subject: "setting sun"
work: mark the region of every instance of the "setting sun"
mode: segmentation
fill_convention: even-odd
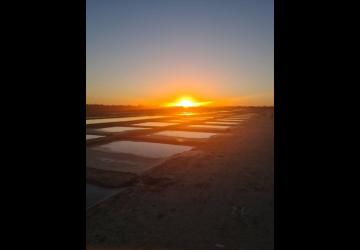
[[[193,101],[186,99],[184,99],[180,101],[177,106],[181,106],[187,108],[185,107],[190,107],[197,106],[196,103],[193,102]]]
[[[187,96],[185,96],[180,98],[174,102],[172,102],[165,104],[165,106],[170,107],[181,107],[185,108],[194,107],[202,106],[212,103],[209,101],[203,102],[199,102],[195,100],[194,99],[194,98]]]

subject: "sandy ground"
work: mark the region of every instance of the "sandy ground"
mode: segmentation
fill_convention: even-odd
[[[130,250],[187,249],[193,250],[212,249],[224,249],[257,250],[274,249],[273,236],[274,211],[273,198],[273,165],[274,159],[273,118],[272,111],[263,113],[250,119],[242,126],[232,131],[233,135],[214,138],[194,150],[172,158],[154,169],[148,171],[141,181],[88,211],[86,221],[86,233],[87,249],[115,249]]]

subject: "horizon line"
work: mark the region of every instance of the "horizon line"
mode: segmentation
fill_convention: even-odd
[[[94,105],[101,106],[117,106],[136,107],[144,107],[169,108],[180,108],[178,107],[170,107],[153,105],[135,104],[102,104],[86,103],[86,105],[91,105],[96,106]],[[207,106],[201,106],[204,107],[243,107],[274,107],[274,105],[211,105]],[[202,108],[200,107],[189,107],[192,108]]]

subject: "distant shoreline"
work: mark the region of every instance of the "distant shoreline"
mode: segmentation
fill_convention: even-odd
[[[273,109],[273,106],[228,106],[226,107],[222,106],[214,107],[216,106],[183,108],[184,107],[159,107],[143,106],[137,105],[139,106],[125,105],[113,105],[91,104],[86,104],[86,118],[109,117],[125,116],[144,115],[159,114],[163,114],[167,112],[176,112],[176,111],[180,112],[187,111],[195,112],[198,110],[214,110],[226,108],[229,109],[240,109],[238,108],[247,109]]]

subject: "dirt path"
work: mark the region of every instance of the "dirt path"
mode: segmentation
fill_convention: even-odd
[[[87,249],[197,249],[225,249],[258,250],[273,249],[273,164],[274,160],[273,117],[270,113],[266,112],[252,118],[242,126],[232,132],[233,136],[218,137],[199,147],[199,151],[191,152],[171,159],[148,173],[148,185],[138,185],[130,188],[87,213]],[[163,178],[167,181],[157,181],[157,178]]]

